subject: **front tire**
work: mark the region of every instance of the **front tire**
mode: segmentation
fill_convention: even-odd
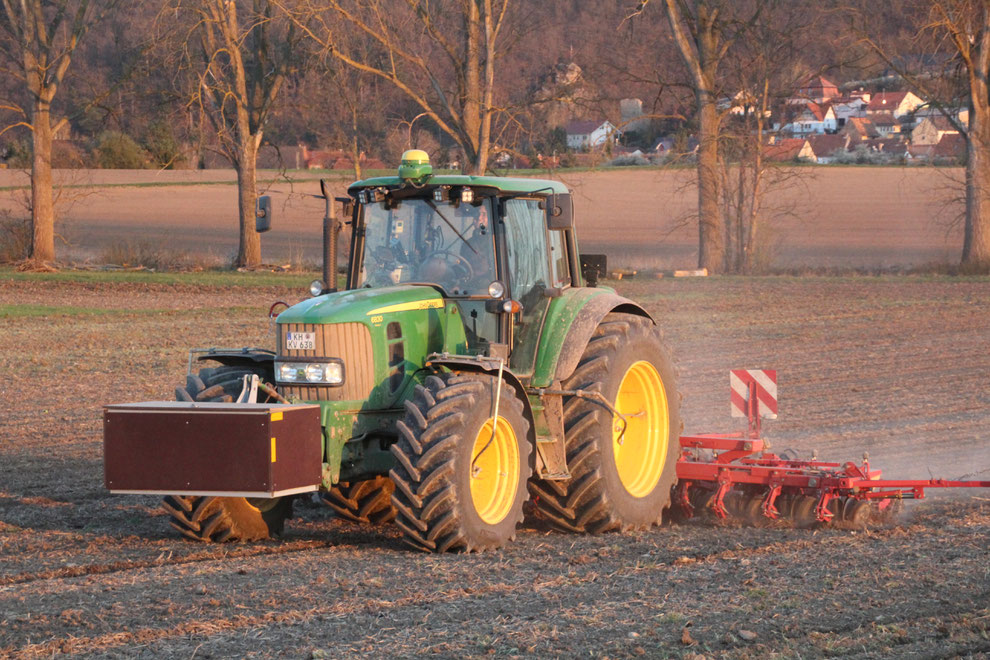
[[[598,326],[573,373],[563,384],[563,389],[599,392],[626,421],[593,398],[574,396],[564,398],[565,449],[571,478],[566,481],[534,481],[529,484],[539,512],[561,530],[588,533],[647,528],[660,523],[663,509],[670,507],[671,490],[675,483],[681,423],[675,369],[657,328],[650,319],[625,313],[610,313]]]
[[[526,483],[531,473],[529,427],[523,411],[523,403],[511,387],[491,376],[480,374],[447,373],[428,377],[423,385],[417,386],[412,400],[406,402],[407,417],[398,424],[399,438],[391,449],[398,463],[389,474],[396,487],[391,500],[397,512],[395,520],[410,545],[427,552],[480,551],[499,547],[514,539],[517,525],[523,520],[522,508],[527,496]],[[497,424],[491,424],[496,391],[500,385],[501,391]]]
[[[285,520],[291,516],[291,497],[249,500],[242,497],[188,496],[171,495],[164,498],[163,506],[171,517],[171,525],[186,537],[192,540],[204,542],[251,541],[262,540],[282,534]]]
[[[170,495],[164,498],[162,505],[170,517],[170,524],[187,538],[202,542],[255,541],[282,535],[285,520],[292,515],[292,497],[247,499],[242,497],[197,496]],[[187,376],[185,387],[176,387],[176,400],[184,401],[231,402],[241,393],[244,375],[257,374],[261,380],[272,380],[271,370],[263,367],[222,366],[203,369]],[[270,398],[259,390],[259,402],[269,402]]]

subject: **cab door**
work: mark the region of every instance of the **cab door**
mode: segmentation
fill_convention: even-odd
[[[529,378],[533,373],[537,347],[550,299],[546,294],[552,283],[547,233],[544,213],[537,199],[511,199],[505,201],[503,223],[505,234],[505,271],[511,298],[522,305],[522,312],[513,315],[511,330],[512,338],[509,365],[515,374],[523,378]]]

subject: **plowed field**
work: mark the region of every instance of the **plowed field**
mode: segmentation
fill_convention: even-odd
[[[169,398],[185,372],[188,347],[273,345],[265,310],[274,299],[299,300],[300,290],[277,286],[194,286],[181,279],[110,283],[0,273],[0,394],[6,402],[0,426],[0,657],[48,657],[64,653],[105,657],[471,657],[482,656],[599,657],[988,657],[990,648],[990,490],[937,496],[908,507],[897,525],[860,531],[719,525],[701,521],[634,534],[589,537],[555,533],[531,520],[509,548],[476,556],[432,556],[408,550],[393,527],[367,528],[335,520],[328,508],[300,502],[282,541],[211,546],[182,541],[151,497],[107,495],[102,486],[101,404]],[[736,429],[728,414],[727,370],[731,367],[775,367],[779,370],[781,417],[765,429],[773,444],[830,459],[858,461],[864,449],[889,476],[990,479],[990,279],[900,278],[779,278],[621,281],[619,292],[642,301],[662,322],[679,365],[687,431]]]
[[[759,261],[773,268],[860,268],[869,270],[918,266],[936,262],[957,262],[961,253],[961,170],[950,168],[828,167],[796,167],[784,183],[770,186],[765,202],[765,238],[759,245]],[[198,257],[208,263],[228,262],[237,249],[237,191],[231,171],[63,171],[58,172],[58,179],[69,186],[60,197],[61,234],[66,240],[57,247],[63,261],[107,261],[107,248],[116,243]],[[697,263],[697,226],[691,215],[696,210],[697,196],[693,172],[688,169],[608,170],[560,174],[560,178],[573,190],[576,220],[583,251],[608,253],[612,265],[642,269],[694,268]],[[274,204],[274,228],[261,241],[266,263],[319,263],[323,212],[316,173],[292,172],[289,180],[271,171],[260,174],[262,191],[271,194]],[[0,170],[0,209],[23,214],[23,192],[7,188],[28,185],[23,173]],[[348,182],[339,174],[329,175],[336,195],[342,195]]]

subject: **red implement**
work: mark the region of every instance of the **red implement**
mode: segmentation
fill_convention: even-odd
[[[902,499],[923,499],[927,488],[990,488],[990,481],[912,480],[881,480],[881,471],[871,469],[867,455],[861,464],[788,459],[769,452],[768,445],[760,435],[760,417],[776,417],[776,373],[772,371],[774,384],[772,410],[766,405],[767,397],[758,380],[751,380],[740,397],[737,373],[760,373],[735,370],[733,374],[733,407],[745,410],[750,423],[748,433],[690,435],[680,437],[682,452],[677,465],[678,484],[674,503],[685,517],[691,517],[698,506],[707,508],[720,518],[728,517],[731,507],[741,514],[762,516],[774,519],[786,514],[802,522],[827,522],[836,517],[855,523],[865,522],[873,514],[892,510],[891,503]],[[778,502],[786,503],[783,512],[778,506]]]

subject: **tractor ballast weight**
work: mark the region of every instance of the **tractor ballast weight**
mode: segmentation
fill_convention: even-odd
[[[681,425],[675,370],[656,323],[642,307],[604,287],[583,286],[570,192],[557,181],[433,174],[425,152],[406,152],[397,176],[361,180],[349,186],[342,219],[337,218],[328,186],[321,184],[324,201],[324,279],[311,285],[311,298],[275,314],[276,349],[199,349],[191,354],[186,383],[175,390],[187,422],[196,425],[207,417],[194,414],[203,404],[224,403],[236,422],[240,401],[289,414],[295,404],[319,407],[311,428],[296,437],[320,436],[322,447],[318,484],[310,464],[294,489],[320,489],[326,502],[345,518],[367,522],[395,521],[411,545],[428,551],[479,550],[501,546],[513,538],[526,499],[557,528],[584,533],[658,525],[671,496]],[[171,492],[164,502],[175,527],[188,537],[206,541],[261,538],[278,532],[291,510],[291,497],[252,488],[244,498],[227,488],[210,489],[200,478],[194,490],[182,476],[216,460],[218,452],[230,452],[230,439],[192,429],[200,443],[180,442],[187,450],[163,454],[166,476],[143,490],[129,477],[127,492]],[[345,287],[337,291],[336,238],[343,223],[351,227]],[[154,426],[169,406],[145,403],[128,418],[136,447],[142,421]],[[272,227],[272,204],[263,197],[258,203],[258,231]],[[128,453],[128,437],[107,435],[107,450]],[[106,463],[106,486],[121,483],[120,464]],[[196,371],[192,361],[220,363]],[[104,419],[122,414],[108,406]]]

